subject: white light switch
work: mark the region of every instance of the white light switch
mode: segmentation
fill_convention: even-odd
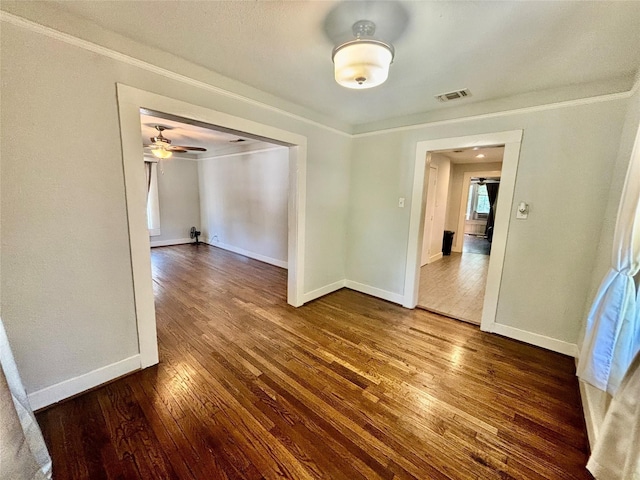
[[[516,218],[519,219],[526,219],[528,218],[529,210],[529,206],[528,204],[524,202],[520,202],[517,209],[516,214]]]
[[[405,204],[405,199],[404,197],[400,197],[398,203],[398,207],[400,208],[404,208]]]

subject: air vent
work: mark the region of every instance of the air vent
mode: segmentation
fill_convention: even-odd
[[[437,95],[434,97],[441,102],[445,102],[449,101],[463,98],[471,96],[469,89],[464,89],[460,90],[454,91]]]

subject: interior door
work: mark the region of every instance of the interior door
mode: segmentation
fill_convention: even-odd
[[[425,208],[425,216],[423,242],[421,261],[421,267],[427,264],[431,254],[430,251],[432,247],[432,236],[436,202],[436,196],[438,168],[434,166],[430,166],[427,172],[428,177],[425,183],[427,186],[427,198]]]

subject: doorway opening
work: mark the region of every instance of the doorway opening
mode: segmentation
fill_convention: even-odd
[[[118,102],[123,152],[123,163],[134,291],[134,299],[137,319],[141,369],[158,363],[158,349],[154,300],[151,273],[150,241],[146,210],[148,189],[145,181],[144,154],[141,138],[141,111],[162,112],[167,116],[174,116],[195,125],[210,125],[221,131],[257,140],[267,141],[285,148],[288,154],[287,239],[287,303],[296,307],[303,304],[305,209],[306,197],[306,137],[273,127],[223,113],[211,109],[155,94],[117,83]]]
[[[287,147],[262,139],[257,139],[245,132],[232,132],[210,125],[143,108],[140,115],[142,130],[142,142],[146,144],[144,158],[147,176],[147,216],[151,247],[162,247],[189,243],[210,245],[286,269],[288,261],[288,216],[287,201],[289,194],[288,168],[289,156]],[[168,158],[159,158],[153,155],[155,133],[159,127],[165,132],[164,137],[171,142],[166,148],[173,150]]]
[[[496,316],[510,220],[513,208],[513,196],[523,130],[509,131],[423,141],[417,143],[414,170],[414,180],[412,193],[403,307],[415,308],[418,303],[425,231],[425,220],[428,191],[428,174],[434,154],[439,152],[504,146],[502,166],[500,173],[500,193],[496,201],[496,214],[492,232],[491,253],[487,269],[486,281],[480,326],[481,330],[493,332],[496,324]],[[460,203],[466,206],[469,193],[460,191]],[[459,238],[452,244],[452,250],[458,247],[462,253],[463,243]],[[447,198],[456,198],[447,192]],[[431,240],[436,237],[430,235]]]
[[[425,174],[426,195],[424,229],[417,307],[479,325],[482,318],[483,303],[495,223],[504,149],[503,145],[488,147],[477,147],[462,149],[451,149],[431,152]]]

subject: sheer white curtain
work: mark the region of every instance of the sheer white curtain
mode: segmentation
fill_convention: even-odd
[[[640,480],[640,353],[637,354],[608,410],[597,440],[587,466],[597,480]]]
[[[634,277],[640,269],[640,128],[636,137],[623,191],[615,228],[611,268],[602,283],[588,317],[586,335],[579,360],[578,375],[581,379],[604,391],[614,395],[640,346],[640,305]]]
[[[52,472],[52,463],[39,427],[30,406],[15,363],[1,319],[0,320],[0,472],[0,479],[6,479],[37,480],[50,479]]]

